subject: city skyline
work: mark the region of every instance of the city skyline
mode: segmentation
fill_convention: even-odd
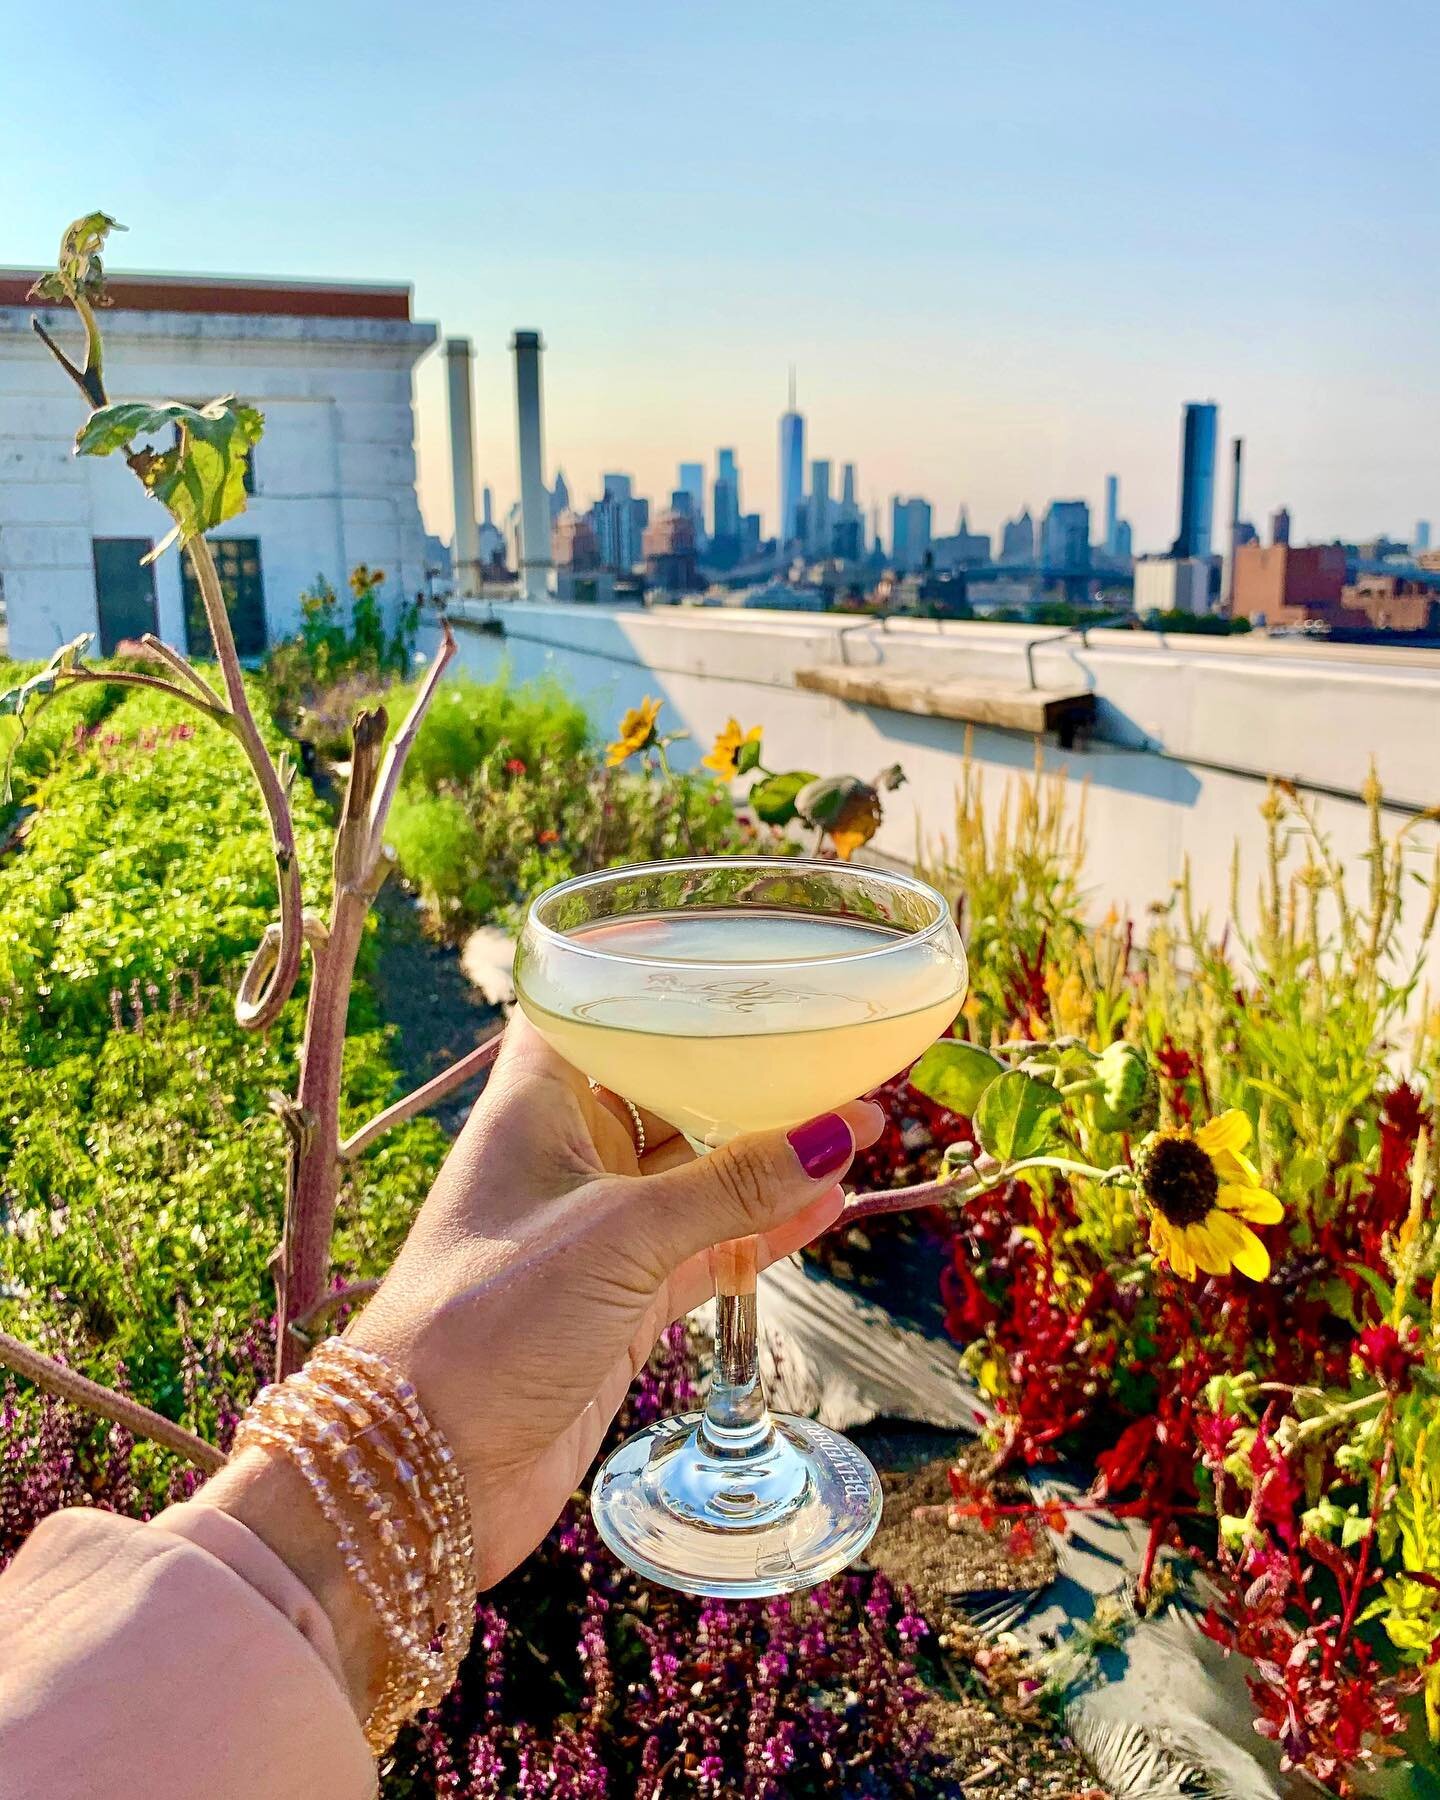
[[[1137,550],[1162,550],[1175,538],[1174,429],[1183,402],[1214,394],[1223,435],[1245,437],[1247,509],[1256,520],[1287,503],[1301,538],[1404,533],[1440,511],[1439,376],[1430,297],[1440,276],[1440,120],[1412,107],[1403,137],[1365,130],[1357,101],[1440,52],[1440,18],[1408,0],[1359,11],[1325,0],[1270,22],[1232,0],[1195,12],[1102,3],[1078,12],[1048,0],[1014,16],[912,0],[881,10],[842,0],[777,9],[736,0],[719,16],[640,3],[599,51],[579,0],[473,9],[437,0],[422,22],[374,3],[319,0],[300,17],[264,0],[236,18],[192,17],[183,35],[136,31],[138,0],[84,18],[20,13],[10,23],[0,105],[9,154],[0,157],[0,262],[43,265],[67,219],[101,204],[132,228],[115,246],[117,267],[413,281],[417,315],[476,345],[476,476],[506,506],[517,489],[508,343],[517,325],[547,337],[547,465],[588,496],[617,467],[661,503],[678,464],[733,446],[770,533],[775,529],[777,422],[794,360],[810,458],[858,463],[862,507],[923,494],[947,529],[964,503],[981,529],[1078,495],[1102,518],[1105,475],[1119,473]],[[243,70],[249,105],[206,119],[211,186],[184,200],[153,158],[154,95],[181,92],[204,61]],[[432,527],[450,535],[443,358],[430,355],[417,371],[421,500]],[[79,65],[109,124],[102,155],[86,133],[55,133],[51,108]],[[405,97],[423,100],[424,130],[408,129]]]

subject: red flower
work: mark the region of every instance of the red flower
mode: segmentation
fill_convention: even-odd
[[[542,846],[551,846],[559,841],[559,831],[553,828],[546,828],[538,833],[537,842]]]
[[[505,771],[512,776],[524,775],[527,771],[527,766],[523,759],[514,756],[505,763]]]
[[[1389,1322],[1368,1327],[1358,1336],[1357,1349],[1358,1358],[1377,1380],[1393,1392],[1408,1390],[1414,1370],[1421,1365],[1423,1358],[1419,1335],[1413,1326],[1407,1326],[1404,1337]]]
[[[1206,1466],[1215,1469],[1222,1467],[1229,1454],[1234,1439],[1240,1428],[1241,1420],[1235,1415],[1223,1411],[1216,1413],[1198,1413],[1196,1417],[1196,1435]]]

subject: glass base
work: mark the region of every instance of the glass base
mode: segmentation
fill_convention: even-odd
[[[807,1419],[772,1414],[770,1431],[756,1449],[739,1454],[719,1454],[702,1436],[703,1414],[664,1419],[621,1444],[598,1470],[591,1493],[591,1511],[601,1537],[618,1558],[647,1579],[691,1594],[738,1598],[770,1596],[810,1587],[840,1572],[866,1548],[878,1525],[883,1502],[878,1475],[863,1454],[845,1438]]]

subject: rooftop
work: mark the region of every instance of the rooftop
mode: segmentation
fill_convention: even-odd
[[[115,310],[222,315],[244,315],[411,321],[412,289],[408,283],[387,284],[122,272],[107,274],[107,288]],[[0,267],[0,307],[36,307],[26,296],[43,271]]]

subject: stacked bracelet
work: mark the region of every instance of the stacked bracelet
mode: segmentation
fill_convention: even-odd
[[[296,1465],[335,1535],[345,1566],[372,1606],[389,1651],[381,1692],[365,1725],[366,1739],[377,1754],[387,1748],[406,1719],[437,1702],[451,1687],[470,1640],[473,1623],[474,1561],[468,1502],[452,1451],[422,1411],[413,1387],[380,1358],[336,1337],[318,1345],[304,1370],[262,1391],[239,1423],[234,1450],[253,1445],[282,1453]]]

